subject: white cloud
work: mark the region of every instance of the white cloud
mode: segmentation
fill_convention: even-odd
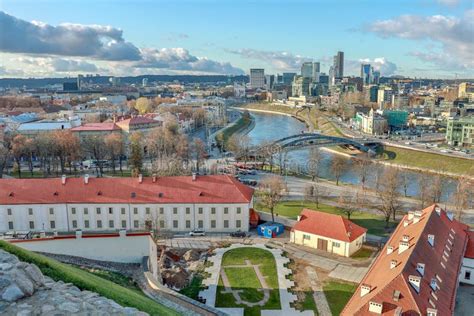
[[[270,65],[277,71],[296,71],[300,69],[302,63],[306,61],[312,61],[311,58],[293,54],[289,52],[281,51],[266,51],[247,48],[246,49],[236,50],[226,50],[231,53],[236,54],[244,58],[257,60],[266,62]]]
[[[434,54],[443,55],[456,62],[465,68],[474,68],[474,10],[467,10],[462,17],[457,17],[438,15],[428,16],[404,15],[388,20],[376,21],[369,26],[368,30],[384,38],[390,38],[395,37],[412,40],[429,40],[437,44],[442,52],[433,51],[429,53]]]
[[[359,74],[360,72],[360,64],[363,63],[369,63],[375,70],[380,71],[381,75],[388,76],[394,75],[397,72],[398,68],[396,64],[387,60],[385,57],[380,57],[372,59],[368,58],[361,59],[358,61],[359,67]]]

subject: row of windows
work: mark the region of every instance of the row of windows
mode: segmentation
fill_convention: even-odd
[[[117,228],[113,219],[108,222],[108,228]],[[133,228],[140,229],[139,221],[134,219],[133,224]],[[77,220],[72,220],[72,229],[78,229],[78,224]],[[104,228],[101,220],[96,220],[96,228]],[[198,228],[204,228],[204,220],[198,220],[197,222]],[[84,220],[84,228],[90,228],[90,220]],[[210,220],[210,228],[216,228],[216,220]],[[235,220],[235,228],[241,228],[241,220]],[[35,221],[29,221],[29,229],[35,229]],[[127,221],[122,219],[121,224],[121,228],[127,228]],[[165,228],[165,221],[160,219],[159,224],[159,228]],[[173,228],[179,228],[179,224],[178,220],[173,220]],[[13,221],[9,221],[8,224],[10,230],[15,229]],[[191,228],[191,220],[186,220],[185,224],[186,228]],[[229,220],[224,220],[223,223],[224,228],[229,228]],[[50,221],[50,229],[56,229],[55,221]],[[152,227],[151,221],[146,221],[144,225],[150,228]]]
[[[76,207],[71,207],[71,214],[75,215],[77,211]],[[151,213],[151,208],[146,206],[145,211],[147,215]],[[122,207],[120,211],[122,215],[126,215],[126,208]],[[191,213],[191,207],[186,207],[185,211],[187,215]],[[114,210],[111,206],[107,210],[109,214],[113,214]],[[85,215],[89,214],[89,209],[84,207],[83,212]],[[178,208],[173,206],[173,214],[178,214]],[[216,208],[211,206],[211,214],[216,214]],[[229,214],[229,208],[224,206],[224,214]],[[241,215],[241,207],[236,207],[236,213]],[[33,209],[28,207],[28,214],[33,216]],[[54,216],[54,208],[49,208],[49,214]],[[101,208],[97,206],[96,210],[96,214],[101,214]],[[199,206],[198,210],[198,214],[203,214],[203,208]],[[134,206],[133,211],[134,214],[138,214],[138,208]],[[160,206],[159,211],[160,214],[164,214],[164,208]],[[12,209],[8,207],[7,212],[8,215],[12,215]]]

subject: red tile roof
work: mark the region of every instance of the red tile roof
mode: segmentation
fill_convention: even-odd
[[[144,177],[141,184],[137,178],[89,178],[89,183],[85,184],[83,178],[67,178],[65,186],[63,185],[60,178],[36,179],[0,179],[0,205],[27,204],[81,203],[206,203],[210,204],[227,203],[250,203],[254,190],[238,181],[233,177],[225,175],[211,175],[209,176],[198,176],[194,182],[191,176],[158,177],[155,183],[151,177]]]
[[[308,209],[304,209],[300,215],[300,220],[293,226],[292,230],[296,230],[305,232],[330,238],[347,242],[351,242],[367,232],[367,229],[357,225],[349,220],[339,215],[331,214],[319,211],[316,211]]]
[[[468,243],[466,249],[466,251],[464,257],[472,259],[474,259],[474,231],[469,231],[468,233],[467,231],[468,237]]]
[[[88,131],[109,131],[120,130],[120,129],[115,123],[111,122],[104,122],[102,123],[87,123],[81,126],[76,127],[71,129],[71,131],[75,132]]]
[[[448,217],[446,212],[434,205],[423,210],[415,222],[406,215],[398,226],[381,252],[363,279],[352,297],[343,310],[342,315],[373,315],[369,310],[369,302],[383,304],[382,315],[393,315],[397,307],[402,309],[402,315],[426,315],[428,307],[437,309],[438,315],[452,315],[454,311],[455,298],[458,281],[459,270],[463,257],[467,240],[466,230],[467,226],[455,220],[451,221]],[[418,293],[408,281],[410,275],[421,277],[421,285]],[[405,236],[408,240],[409,245],[407,249],[399,253],[400,242]],[[370,293],[361,296],[361,285],[367,285],[371,287]],[[424,274],[420,274],[417,270],[417,263],[425,263]],[[437,279],[438,289],[434,292],[430,285],[432,279]],[[434,246],[429,245],[428,234],[434,235]],[[394,291],[400,291],[399,301],[394,300]],[[387,247],[393,247],[393,253],[387,254]],[[396,261],[396,265],[391,269],[391,261]]]
[[[136,116],[138,117],[134,117],[120,121],[117,122],[118,125],[133,125],[148,124],[152,124],[154,123],[159,124],[160,122],[156,120],[152,119],[142,116]]]

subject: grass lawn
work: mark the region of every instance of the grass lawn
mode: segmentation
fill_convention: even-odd
[[[189,285],[179,291],[182,294],[186,296],[195,300],[199,299],[198,298],[199,292],[204,289],[204,286],[202,285],[203,277],[201,274],[196,274],[191,281]]]
[[[464,175],[469,175],[474,176],[474,165],[472,160],[441,155],[400,148],[397,147],[385,146],[383,156],[386,161],[398,164],[421,168],[426,168],[433,169],[433,171],[444,171]]]
[[[0,248],[15,255],[22,261],[36,264],[44,274],[57,281],[61,280],[67,283],[72,283],[82,290],[87,290],[95,292],[114,301],[123,306],[134,307],[151,315],[179,315],[178,313],[150,299],[141,293],[122,286],[106,279],[70,265],[64,264],[39,254],[34,253],[23,249],[4,241],[0,241]]]
[[[367,248],[361,248],[355,253],[351,256],[351,258],[360,260],[364,260],[369,258],[374,252],[374,250]]]
[[[339,208],[320,203],[318,208],[315,203],[302,201],[282,201],[275,207],[275,214],[293,219],[297,218],[303,208],[308,208],[334,214],[346,216]],[[371,234],[381,236],[388,236],[389,234],[385,229],[385,222],[383,216],[365,212],[356,212],[351,215],[351,221],[359,225],[368,229],[368,233]],[[257,202],[255,206],[256,209],[268,212],[268,210],[264,208]],[[392,221],[390,227],[396,226]]]
[[[231,250],[225,253],[222,260],[222,267],[226,274],[233,289],[242,290],[239,297],[249,302],[257,302],[263,298],[263,293],[257,290],[261,285],[252,267],[228,267],[231,265],[245,265],[245,260],[249,260],[253,264],[259,264],[261,273],[266,277],[266,282],[271,289],[269,301],[262,307],[258,306],[250,307],[243,305],[236,304],[232,294],[222,294],[224,288],[221,277],[219,280],[216,297],[216,307],[241,307],[245,308],[244,316],[260,316],[260,311],[264,309],[281,309],[278,285],[278,280],[275,260],[272,254],[268,251],[250,246]]]
[[[141,295],[145,296],[145,295],[135,282],[130,278],[126,276],[119,273],[105,270],[88,268],[84,267],[79,267],[79,268],[102,278],[110,281],[121,286],[129,289]]]
[[[349,283],[334,281],[328,281],[323,284],[323,290],[327,299],[330,308],[333,315],[338,316],[351,297],[355,291],[358,285]]]

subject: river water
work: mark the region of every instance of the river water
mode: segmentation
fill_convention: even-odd
[[[296,134],[300,133],[306,129],[305,124],[292,117],[281,115],[252,112],[251,114],[255,121],[255,126],[248,134],[253,144],[257,145],[265,141],[271,141]],[[305,170],[308,160],[310,149],[302,149],[289,152],[286,157],[286,165],[293,170]],[[400,176],[406,179],[408,196],[417,196],[419,193],[419,185],[420,173],[407,170],[400,170]],[[331,180],[335,179],[330,167],[334,154],[327,151],[321,150],[322,160],[319,170],[319,177]],[[350,159],[348,159],[348,166],[340,178],[340,181],[353,184],[359,184],[360,182],[357,171]],[[384,169],[392,167],[374,163],[369,169],[369,173],[366,182],[366,186],[370,188],[375,187],[377,177],[381,175]],[[443,177],[443,188],[442,201],[449,201],[450,197],[456,189],[456,180],[447,177]],[[401,188],[402,194],[405,188]]]

